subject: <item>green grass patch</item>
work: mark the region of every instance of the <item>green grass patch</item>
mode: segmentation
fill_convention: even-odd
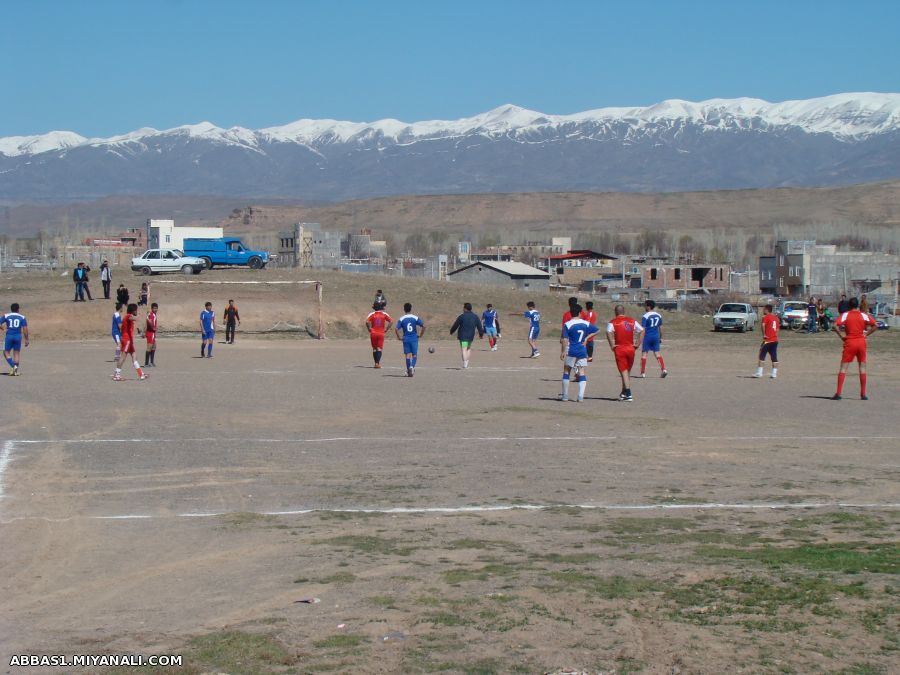
[[[548,576],[555,582],[552,588],[557,591],[566,591],[581,590],[605,599],[614,599],[633,598],[643,594],[660,590],[660,586],[651,580],[635,577],[611,576],[601,576],[580,572],[567,570],[550,572]]]
[[[374,536],[358,535],[344,535],[327,539],[314,541],[315,544],[332,546],[340,548],[345,548],[364,553],[380,555],[409,556],[416,548],[398,546],[396,540]]]
[[[202,665],[204,671],[253,673],[272,672],[280,666],[291,666],[297,662],[297,658],[290,653],[285,646],[272,636],[235,631],[224,631],[194,638],[189,642],[185,663],[193,665]]]
[[[466,617],[459,614],[445,611],[428,613],[423,620],[436,626],[445,626],[450,627],[470,625],[474,622]]]
[[[337,651],[351,649],[357,647],[367,641],[365,637],[360,635],[348,633],[349,634],[336,634],[314,642],[313,646],[320,649],[333,650]]]
[[[459,568],[446,571],[443,573],[446,583],[453,585],[470,581],[484,581],[494,577],[507,577],[515,575],[518,571],[515,567],[501,563],[491,563],[477,569],[463,568]]]
[[[868,592],[862,583],[839,584],[822,575],[811,577],[785,575],[776,580],[759,576],[741,577],[727,576],[708,580],[687,586],[673,586],[667,589],[664,597],[673,609],[673,618],[702,625],[736,619],[757,630],[786,630],[793,624],[779,614],[787,610],[801,610],[811,608],[815,614],[829,615],[828,610],[838,594],[863,598],[868,596]],[[755,616],[778,617],[779,623],[766,619],[763,623],[748,617]]]
[[[818,544],[805,544],[794,547],[778,547],[766,546],[761,548],[745,549],[720,548],[708,546],[699,547],[695,553],[709,560],[746,560],[776,568],[796,566],[814,570],[823,570],[850,573],[868,572],[894,574],[900,573],[900,546],[893,544],[871,544],[854,542],[852,543]]]
[[[498,548],[512,552],[522,550],[521,546],[509,541],[497,540],[487,540],[467,538],[462,538],[447,543],[443,548],[450,550],[486,550]]]
[[[538,559],[554,563],[567,564],[583,564],[597,560],[599,555],[591,553],[579,553],[567,554],[551,553],[538,556]]]
[[[372,596],[366,599],[370,604],[387,609],[397,609],[396,604],[396,599],[391,596]]]

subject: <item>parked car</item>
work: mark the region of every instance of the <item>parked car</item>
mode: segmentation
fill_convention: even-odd
[[[731,330],[735,330],[742,332],[754,329],[758,319],[756,311],[751,304],[743,303],[724,303],[719,308],[713,317],[714,331]]]
[[[187,256],[179,249],[149,249],[140,256],[132,259],[131,267],[132,271],[140,271],[143,275],[148,275],[165,272],[181,272],[185,274],[199,274],[205,267],[204,261],[197,257]]]
[[[213,239],[189,238],[184,240],[184,250],[187,255],[195,256],[202,259],[208,270],[217,265],[244,266],[253,269],[262,269],[269,261],[269,254],[264,251],[256,251],[246,248],[240,239],[232,237],[222,237]]]
[[[781,300],[775,310],[775,314],[779,317],[782,328],[790,328],[800,326],[806,326],[809,316],[808,307],[808,303],[804,301]]]

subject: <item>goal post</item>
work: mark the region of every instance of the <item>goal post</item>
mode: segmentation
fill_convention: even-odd
[[[186,330],[193,330],[198,321],[196,317],[206,301],[213,302],[218,324],[229,299],[234,299],[241,317],[242,332],[256,334],[295,333],[309,335],[320,340],[325,339],[325,323],[323,315],[323,282],[316,280],[205,280],[187,278],[147,280],[150,286],[149,302],[160,302],[164,325],[179,331],[186,325]],[[163,303],[171,306],[166,308]]]

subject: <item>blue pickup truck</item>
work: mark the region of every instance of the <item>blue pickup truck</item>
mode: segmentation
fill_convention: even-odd
[[[232,236],[212,239],[188,238],[184,240],[183,249],[186,255],[201,258],[205,263],[208,270],[217,265],[224,266],[246,266],[252,269],[261,269],[269,262],[269,254],[265,252],[248,250],[239,239]]]

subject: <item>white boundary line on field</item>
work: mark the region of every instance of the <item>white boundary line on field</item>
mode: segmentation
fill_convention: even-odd
[[[630,440],[652,440],[667,439],[662,435],[606,435],[602,436],[483,436],[461,437],[359,437],[353,436],[294,438],[267,438],[197,437],[175,438],[92,438],[70,439],[17,439],[6,441],[0,459],[0,477],[5,466],[4,455],[10,455],[15,444],[101,444],[124,443],[159,444],[209,442],[288,444],[292,443],[305,444],[344,442],[372,442],[415,443],[445,441],[485,441],[508,442],[533,441],[601,441]],[[674,440],[707,440],[730,441],[755,440],[795,440],[812,442],[843,441],[898,440],[900,436],[885,435],[861,436],[768,435],[764,436],[682,436]]]
[[[730,511],[749,510],[798,510],[853,509],[879,510],[900,508],[900,503],[804,502],[800,503],[780,502],[758,502],[754,503],[616,504],[527,504],[464,506],[355,508],[302,508],[296,509],[250,512],[262,516],[294,516],[314,514],[450,515],[463,514],[523,511],[531,512],[550,511],[556,509],[576,509],[598,511],[645,511],[726,510]],[[126,514],[54,518],[39,516],[26,516],[0,520],[0,524],[36,520],[59,523],[82,519],[86,520],[115,521],[216,518],[247,511],[188,512],[166,515]]]
[[[9,440],[4,442],[1,450],[0,448],[0,501],[4,496],[4,482],[5,474],[8,464],[11,459],[14,446],[16,441]]]

